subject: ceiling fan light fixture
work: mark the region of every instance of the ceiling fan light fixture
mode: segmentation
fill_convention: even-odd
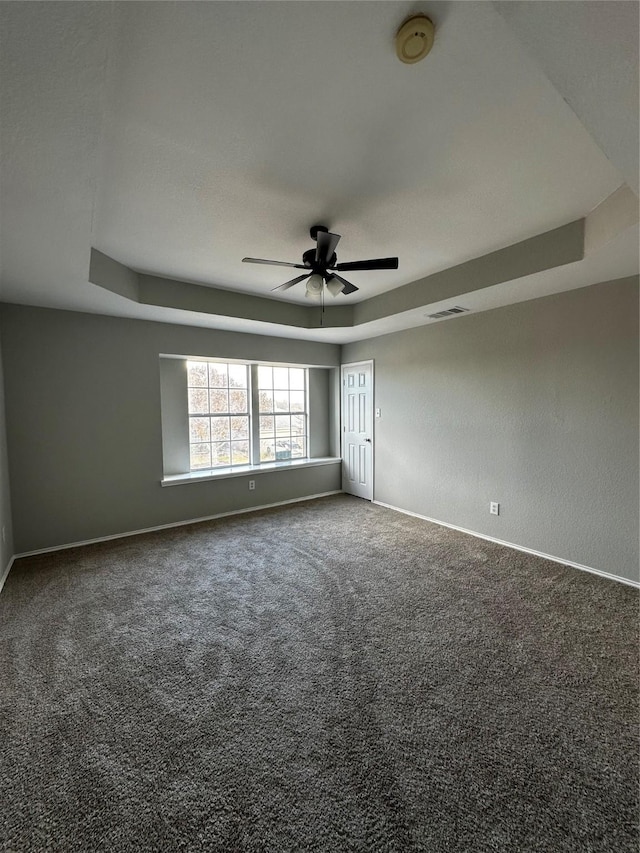
[[[340,282],[336,277],[332,277],[327,280],[327,289],[333,297],[337,297],[343,290],[345,286],[343,282]]]
[[[324,282],[322,276],[316,273],[308,278],[306,286],[306,297],[308,298],[319,299],[322,293]]]
[[[306,279],[306,297],[318,301],[323,299],[325,283],[330,294],[335,297],[340,293],[346,296],[357,292],[360,288],[340,276],[337,271],[362,271],[398,269],[398,257],[377,258],[339,263],[335,250],[341,238],[340,234],[331,233],[324,225],[311,228],[311,235],[317,242],[316,248],[305,251],[302,257],[302,264],[248,257],[241,259],[247,263],[274,265],[294,268],[304,270],[303,274],[272,288],[271,290],[281,292],[286,290]]]

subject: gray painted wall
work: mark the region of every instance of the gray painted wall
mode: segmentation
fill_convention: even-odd
[[[181,474],[190,470],[188,398],[188,389],[186,373],[186,362],[182,359],[161,357],[159,361],[160,379],[162,439],[163,453],[163,471],[165,475]]]
[[[309,430],[309,457],[325,457],[330,455],[331,441],[330,406],[330,388],[331,370],[311,369],[308,373],[308,400],[309,412],[308,416]]]
[[[599,285],[344,346],[342,363],[371,358],[375,360],[375,405],[382,408],[382,418],[375,422],[375,500],[623,577],[638,580],[638,279],[634,278]],[[501,503],[500,517],[489,515],[489,501]]]
[[[15,546],[18,553],[340,489],[340,464],[249,475],[256,480],[256,492],[249,492],[246,477],[161,488],[163,465],[159,353],[283,362],[334,367],[339,364],[339,346],[202,329],[6,304],[0,318],[3,346]]]
[[[5,400],[1,346],[1,335],[0,337],[0,580],[4,575],[5,571],[14,553],[9,473],[5,417]]]

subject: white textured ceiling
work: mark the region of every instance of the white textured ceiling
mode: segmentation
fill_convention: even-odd
[[[627,183],[637,195],[639,184],[639,130],[638,113],[639,91],[638,66],[640,34],[640,6],[639,2],[612,2],[608,0],[591,0],[587,2],[555,2],[537,3],[499,0],[494,5],[558,90],[602,149],[617,167]]]
[[[393,33],[413,7],[413,3],[353,2],[0,3],[4,36],[2,55],[2,300],[224,327],[234,322],[134,304],[87,283],[90,246],[134,269],[160,276],[265,295],[294,271],[241,264],[244,255],[295,261],[311,246],[308,227],[321,222],[344,236],[338,250],[340,261],[398,254],[399,270],[347,274],[362,289],[343,301],[359,301],[583,217],[625,181],[490,2],[426,3],[421,7],[437,24],[432,54],[415,66],[403,66],[394,55]],[[622,262],[614,255],[606,265],[606,279],[629,274],[629,250]],[[304,301],[304,287],[288,291],[285,298]],[[248,332],[252,323],[238,322],[235,327]]]

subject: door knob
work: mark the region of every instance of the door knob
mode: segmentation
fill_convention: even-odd
[[[365,438],[365,442],[371,443],[371,439],[369,438]]]

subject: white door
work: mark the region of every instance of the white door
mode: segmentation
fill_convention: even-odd
[[[373,361],[344,365],[342,369],[342,468],[343,472],[342,483],[343,491],[369,500],[373,500]]]

